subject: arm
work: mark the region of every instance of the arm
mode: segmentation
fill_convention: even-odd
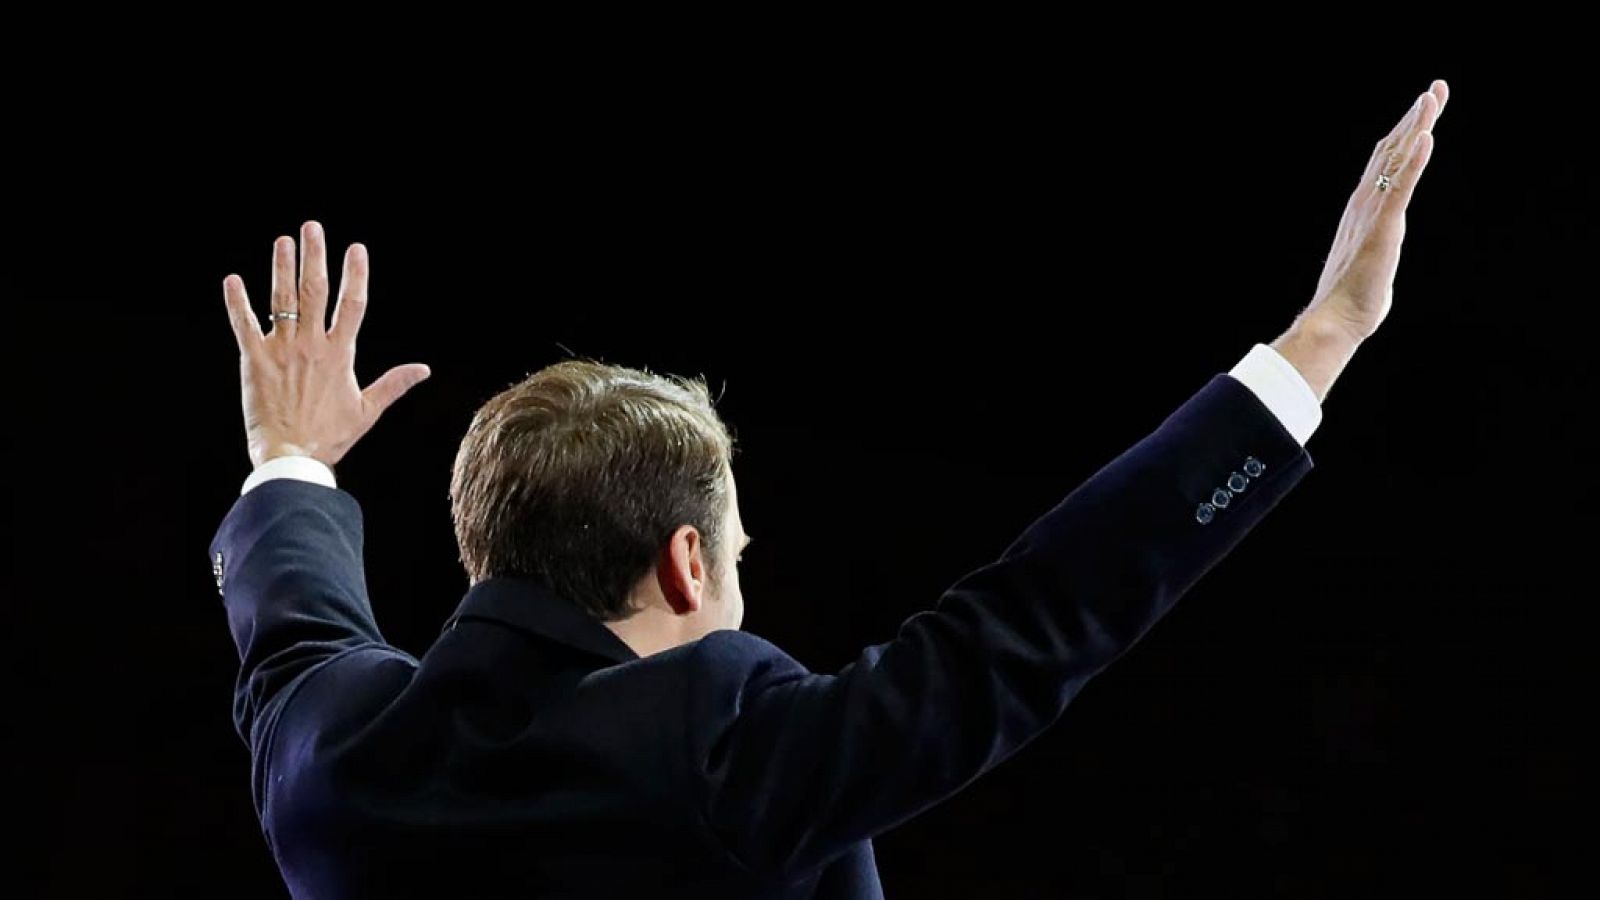
[[[350,493],[286,476],[263,484],[238,498],[209,545],[213,558],[227,561],[219,585],[241,666],[235,688],[234,718],[239,734],[254,751],[260,750],[294,684],[317,665],[355,647],[385,643],[371,612],[362,566],[362,521],[360,507]]]
[[[243,408],[249,454],[255,468],[209,546],[212,564],[241,663],[235,698],[235,726],[253,751],[259,751],[296,683],[316,666],[353,647],[384,642],[371,613],[362,569],[362,513],[353,497],[335,487],[331,468],[372,426],[384,410],[428,373],[422,365],[396,367],[363,390],[353,373],[355,341],[367,302],[367,262],[364,248],[356,244],[347,252],[340,296],[331,327],[324,327],[328,289],[325,244],[320,226],[310,221],[302,231],[302,259],[297,283],[293,240],[284,237],[275,243],[272,293],[275,316],[270,334],[263,335],[237,275],[224,280],[225,297],[240,354]],[[296,313],[300,318],[280,318],[277,313]]]
[[[733,855],[755,871],[773,873],[807,869],[944,799],[1024,746],[1059,717],[1073,696],[1130,647],[1312,468],[1312,459],[1272,412],[1236,379],[1220,373],[1146,438],[1112,461],[1024,531],[998,560],[963,577],[941,597],[935,609],[907,619],[894,640],[868,648],[838,676],[811,674],[757,638],[735,631],[718,631],[701,640],[691,665],[690,768],[699,775],[707,824]],[[1219,489],[1230,493],[1226,506],[1197,517]]]
[[[1026,529],[999,559],[965,576],[943,594],[935,608],[904,621],[895,639],[869,648],[837,675],[812,674],[759,638],[733,631],[717,631],[698,642],[690,661],[688,763],[698,782],[705,824],[732,855],[754,871],[771,874],[808,869],[936,804],[1016,752],[1057,719],[1082,687],[1129,649],[1192,585],[1229,552],[1313,466],[1301,443],[1319,417],[1269,406],[1269,396],[1308,392],[1319,404],[1357,348],[1387,314],[1406,205],[1432,146],[1430,129],[1447,93],[1437,81],[1376,150],[1347,210],[1314,300],[1272,348],[1300,377],[1276,380],[1271,356],[1244,378],[1218,375],[1144,439],[1113,460]],[[1393,187],[1377,190],[1377,173],[1391,174]]]

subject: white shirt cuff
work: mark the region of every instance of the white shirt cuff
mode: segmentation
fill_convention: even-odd
[[[337,487],[332,469],[317,459],[307,456],[281,456],[267,461],[256,468],[246,479],[241,490],[241,496],[260,484],[266,481],[278,478],[291,478],[320,484],[330,488]]]
[[[1251,390],[1303,447],[1321,422],[1322,416],[1321,405],[1314,391],[1294,366],[1268,345],[1257,343],[1228,373]]]

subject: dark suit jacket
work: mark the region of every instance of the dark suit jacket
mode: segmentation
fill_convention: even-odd
[[[349,493],[300,480],[269,480],[235,502],[210,547],[241,664],[234,720],[252,755],[253,796],[269,846],[295,896],[500,895],[565,897],[856,898],[881,896],[870,839],[949,796],[1011,755],[1057,720],[1072,697],[1135,642],[1312,468],[1312,459],[1254,394],[1228,374],[1218,374],[1160,425],[1033,522],[997,560],[959,579],[940,599],[836,674],[815,674],[760,637],[729,629],[641,660],[606,628],[529,578],[496,578],[472,586],[433,647],[419,660],[386,643],[374,621],[363,577],[361,508]]]

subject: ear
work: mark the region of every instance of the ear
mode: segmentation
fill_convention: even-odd
[[[707,583],[706,563],[702,554],[703,543],[697,529],[684,524],[675,531],[667,544],[659,553],[656,568],[658,584],[664,598],[675,614],[684,615],[696,612],[701,608]]]

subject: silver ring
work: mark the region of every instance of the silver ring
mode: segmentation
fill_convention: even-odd
[[[281,320],[298,321],[299,317],[298,312],[273,312],[269,319],[274,322]]]
[[[1391,187],[1392,182],[1389,176],[1384,174],[1380,174],[1377,179],[1377,189],[1380,191],[1386,191]]]

